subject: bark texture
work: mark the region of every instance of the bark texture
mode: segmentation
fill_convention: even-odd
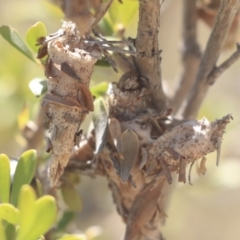
[[[195,118],[198,112],[204,98],[210,85],[208,78],[212,71],[214,70],[216,63],[223,48],[226,37],[231,26],[234,18],[240,6],[240,0],[222,0],[220,5],[213,29],[210,36],[205,50],[198,69],[196,78],[193,86],[189,94],[186,107],[183,114],[184,118]]]
[[[87,1],[79,0],[77,6],[69,1],[61,1],[67,17],[75,21],[77,27],[70,23],[64,23],[67,28],[63,27],[62,35],[48,40],[44,39],[40,53],[47,45],[47,51],[49,58],[46,68],[49,79],[48,92],[43,101],[50,127],[49,148],[52,152],[50,171],[52,185],[56,185],[67,164],[66,172],[74,170],[83,173],[92,175],[99,174],[107,177],[118,212],[126,224],[126,230],[124,240],[158,240],[162,239],[160,223],[165,219],[165,206],[170,193],[170,185],[173,181],[172,172],[178,173],[178,181],[186,183],[186,166],[203,157],[202,166],[206,160],[205,156],[210,152],[217,151],[217,164],[219,160],[220,145],[225,128],[231,119],[231,114],[210,123],[207,119],[195,120],[196,115],[210,85],[222,72],[239,58],[239,50],[229,59],[216,69],[215,65],[224,43],[224,39],[235,15],[240,5],[240,0],[222,0],[214,27],[203,55],[200,61],[201,52],[198,47],[196,34],[197,14],[196,1],[184,0],[183,36],[184,40],[183,65],[183,73],[175,95],[172,100],[168,99],[162,89],[162,81],[160,63],[160,51],[158,43],[158,33],[160,18],[160,0],[149,1],[145,0],[139,0],[139,13],[138,32],[136,38],[133,42],[136,50],[135,57],[128,63],[129,57],[123,56],[124,50],[113,48],[113,44],[102,38],[105,48],[119,51],[123,55],[117,55],[122,62],[126,61],[127,70],[117,82],[109,84],[106,102],[98,102],[99,115],[95,115],[95,124],[91,136],[82,143],[79,149],[71,153],[73,147],[76,143],[75,139],[78,135],[79,127],[88,111],[93,110],[91,95],[88,90],[90,78],[95,62],[105,53],[111,63],[111,58],[101,47],[100,41],[93,40],[94,44],[90,44],[93,39],[89,35],[90,31],[107,10],[111,2],[93,1],[96,5],[95,9],[100,9],[93,19],[87,5]],[[186,99],[187,103],[182,120],[176,119],[174,115]],[[86,26],[82,20],[87,16],[91,19]],[[70,153],[72,158],[68,164]],[[173,114],[169,106],[174,109]]]
[[[46,65],[46,75],[48,78],[48,91],[43,100],[42,105],[45,109],[46,119],[49,125],[49,136],[46,136],[47,146],[47,151],[51,152],[51,162],[49,172],[51,186],[56,186],[60,177],[63,173],[64,169],[68,162],[72,150],[74,146],[79,144],[76,140],[78,136],[80,125],[89,111],[93,111],[93,99],[89,89],[90,79],[93,71],[93,67],[98,58],[101,58],[101,52],[92,47],[86,48],[81,41],[81,38],[75,26],[76,24],[64,22],[61,30],[53,37],[49,36],[41,42],[42,46],[39,52],[46,48],[47,50],[48,59]]]

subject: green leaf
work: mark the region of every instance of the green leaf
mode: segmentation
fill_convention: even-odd
[[[109,9],[109,16],[112,22],[116,27],[117,24],[121,24],[125,26],[123,27],[127,27],[137,12],[138,8],[139,1],[131,1],[127,0],[129,1],[124,1],[123,5],[122,3],[121,5],[118,1],[114,1]]]
[[[95,154],[99,154],[101,152],[105,145],[107,136],[108,122],[108,112],[106,107],[102,98],[95,99],[94,106],[93,121],[94,125],[96,141],[95,152]]]
[[[41,22],[37,22],[37,23],[30,27],[27,32],[26,35],[26,41],[33,51],[37,53],[38,51],[39,46],[36,46],[37,40],[39,38],[47,35],[47,32],[45,24]]]
[[[10,177],[10,161],[6,154],[1,154],[0,157],[0,202],[4,203],[8,203],[9,202],[10,190],[10,186],[11,182]]]
[[[15,225],[9,223],[8,222],[5,226],[6,239],[9,240],[15,240],[16,238],[16,229]]]
[[[97,98],[102,96],[105,95],[108,87],[108,82],[104,81],[105,82],[102,82],[90,88],[90,90],[92,94],[93,95]]]
[[[19,208],[21,213],[20,216],[19,227],[20,225],[19,233],[16,240],[35,240],[47,231],[49,230],[52,225],[55,221],[57,213],[57,209],[55,199],[51,196],[45,196],[35,201],[36,197],[33,189],[30,186],[26,185],[21,188],[19,203]]]
[[[75,213],[71,211],[65,211],[62,216],[60,220],[58,221],[57,226],[58,231],[62,231],[65,230],[65,229],[70,222],[75,218]]]
[[[0,239],[3,240],[7,240],[5,231],[3,225],[2,221],[0,219]]]
[[[70,184],[75,185],[79,183],[80,181],[80,177],[78,173],[76,172],[68,172],[63,174],[65,175],[63,176],[66,176],[66,182]]]
[[[112,36],[114,34],[114,30],[112,25],[111,20],[106,17],[102,18],[98,24],[99,27],[104,34],[104,36]]]
[[[10,223],[15,225],[16,224],[18,223],[20,217],[20,213],[19,210],[12,205],[8,203],[2,203],[4,204],[0,204],[0,220],[3,219]]]
[[[110,67],[111,66],[108,61],[104,60],[105,59],[101,59],[97,61],[95,65],[95,66],[102,67]]]
[[[37,154],[35,150],[28,150],[22,154],[18,162],[18,163],[14,177],[13,182],[11,198],[11,202],[15,207],[17,204],[17,203],[19,192],[21,188],[24,184],[29,184],[31,181],[35,173],[37,161]]]
[[[86,236],[82,234],[76,234],[72,235],[65,235],[62,237],[56,240],[87,240]]]
[[[39,78],[34,78],[31,82],[30,80],[29,87],[33,94],[37,97],[39,97],[47,92],[47,80]]]
[[[19,195],[18,206],[19,211],[20,209],[20,215],[19,226],[20,228],[18,234],[18,240],[22,239],[23,240],[28,236],[29,230],[30,232],[32,227],[31,223],[33,222],[34,216],[35,207],[36,195],[33,189],[30,185],[23,185],[21,188]]]
[[[55,199],[51,196],[43,196],[35,202],[34,207],[34,217],[31,225],[32,227],[30,231],[25,239],[31,240],[35,240],[39,237],[47,232],[55,222],[57,215],[57,208]]]
[[[123,161],[121,161],[121,178],[123,182],[126,182],[127,181],[130,174],[130,172],[136,160],[138,154],[139,146],[139,141],[137,135],[130,129],[126,129],[122,134],[122,143]]]
[[[82,207],[82,202],[80,197],[77,191],[73,186],[72,184],[65,183],[61,186],[61,190],[63,198],[66,204],[69,206],[70,210],[78,212],[79,211],[81,211]]]
[[[8,26],[1,26],[0,29],[0,33],[4,39],[8,42],[15,48],[31,60],[36,63],[37,63],[36,59],[33,55],[24,41],[20,36],[17,31],[12,28],[11,28]]]

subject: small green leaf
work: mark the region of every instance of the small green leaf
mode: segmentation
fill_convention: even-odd
[[[20,217],[19,226],[20,228],[18,233],[17,240],[35,240],[47,231],[51,227],[54,222],[56,218],[57,211],[55,199],[51,196],[46,196],[39,198],[41,199],[36,200],[36,196],[33,188],[28,185],[25,185],[21,188],[19,201]]]
[[[105,17],[103,18],[102,18],[98,24],[99,27],[104,34],[104,36],[112,36],[114,34],[114,30],[110,19],[106,17]]]
[[[121,5],[118,1],[114,1],[109,9],[109,14],[110,18],[114,25],[121,24],[123,24],[125,28],[126,27],[128,26],[130,22],[133,18],[137,12],[138,8],[139,1],[131,1],[127,0],[129,1],[124,1],[123,5],[122,3]]]
[[[73,220],[76,214],[77,213],[75,213],[71,211],[65,211],[62,216],[60,220],[58,221],[57,226],[58,231],[62,231],[65,230],[65,229],[69,223]]]
[[[10,161],[8,157],[4,154],[1,154],[0,157],[0,202],[4,203],[8,203],[9,202],[10,190],[10,186],[11,182],[10,177]]]
[[[6,233],[5,234],[5,229],[4,229],[2,221],[0,219],[0,239],[3,240],[7,240]]]
[[[31,82],[30,80],[29,87],[33,94],[37,97],[39,97],[47,92],[47,80],[39,78],[34,78]]]
[[[47,32],[45,24],[41,22],[37,22],[37,23],[30,27],[27,32],[26,35],[26,41],[33,51],[37,53],[38,51],[39,46],[36,46],[37,40],[39,37],[43,37],[47,35]]]
[[[66,182],[68,182],[70,184],[75,185],[79,183],[80,181],[80,177],[78,173],[76,172],[68,172],[63,174],[65,175],[63,176],[66,176]]]
[[[18,208],[20,211],[20,215],[19,226],[20,228],[18,234],[18,240],[25,240],[28,235],[29,231],[31,231],[31,227],[32,227],[30,223],[32,223],[34,217],[34,213],[35,209],[34,210],[35,204],[34,206],[36,199],[36,195],[33,189],[30,185],[23,185],[20,191],[19,196],[18,204]]]
[[[95,65],[95,66],[102,67],[110,67],[111,66],[107,60],[105,59],[101,59],[97,61]]]
[[[17,31],[12,28],[11,28],[8,26],[1,26],[0,29],[0,33],[4,39],[8,42],[19,51],[31,60],[36,63],[37,63],[36,59],[33,55],[24,41],[20,36]]]
[[[30,231],[25,239],[31,240],[35,240],[36,239],[47,232],[52,226],[54,223],[56,219],[57,213],[57,208],[55,199],[51,196],[43,196],[36,201],[34,205],[34,217],[31,225],[32,227]]]
[[[72,235],[65,235],[62,237],[56,240],[87,240],[86,236],[82,234],[76,234]]]
[[[93,95],[97,98],[102,96],[105,95],[106,92],[108,87],[108,82],[104,81],[105,82],[102,82],[90,88],[92,95]]]
[[[78,212],[79,211],[81,211],[82,207],[82,202],[80,197],[77,191],[73,186],[73,185],[66,183],[65,183],[61,186],[61,190],[63,198],[66,204],[69,206],[70,210]]]
[[[18,223],[20,217],[20,213],[19,210],[12,205],[8,203],[2,203],[4,204],[0,204],[0,220],[3,219],[10,223],[15,225],[16,224]]]
[[[130,129],[126,129],[122,134],[122,146],[123,156],[124,158],[122,162],[121,160],[121,178],[123,182],[126,182],[127,181],[131,170],[134,164],[138,154],[139,146],[139,141],[137,135]]]
[[[17,204],[17,203],[19,192],[22,186],[22,185],[30,183],[35,173],[37,161],[37,155],[35,150],[28,150],[22,154],[18,162],[18,163],[14,177],[13,182],[11,198],[11,202],[15,207]]]
[[[9,240],[17,239],[16,238],[16,229],[15,225],[11,224],[12,223],[7,223],[5,226],[6,239]]]
[[[107,134],[108,124],[108,112],[106,107],[102,98],[99,98],[95,100],[94,105],[93,121],[94,125],[96,139],[95,154],[99,154],[102,150],[104,147],[106,143]]]

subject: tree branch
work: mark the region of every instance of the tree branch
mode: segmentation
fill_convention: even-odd
[[[215,68],[211,73],[208,78],[208,81],[210,85],[214,84],[214,83],[218,77],[219,78],[223,72],[233,65],[240,57],[240,46],[238,43],[237,46],[237,50],[226,60],[218,67]]]
[[[240,0],[222,0],[219,10],[216,22],[207,44],[204,54],[201,61],[195,81],[194,85],[192,89],[188,98],[186,107],[183,114],[184,118],[195,118],[198,112],[198,111],[210,85],[208,79],[209,75],[215,67],[217,61],[223,46],[226,37],[229,29],[234,18],[236,13],[240,6]]]
[[[126,232],[124,240],[129,240],[140,239],[144,234],[145,228],[147,233],[146,235],[148,239],[161,239],[161,235],[159,230],[157,226],[153,224],[151,230],[147,229],[147,223],[150,222],[158,210],[157,209],[158,202],[159,202],[162,191],[165,178],[162,176],[156,185],[156,180],[154,180],[145,186],[135,199],[130,210],[127,221],[127,225]]]
[[[79,31],[80,35],[80,36],[87,35],[89,34],[96,25],[99,22],[110,6],[113,0],[101,1],[97,0],[62,0],[56,1],[57,0],[54,1],[60,3],[60,5],[64,13],[66,18],[69,19],[75,23]],[[91,9],[95,11],[94,15],[91,11]]]
[[[166,106],[166,98],[162,88],[161,77],[160,60],[160,56],[158,40],[158,31],[160,20],[160,0],[154,0],[150,1],[146,0],[140,0],[139,3],[139,14],[138,31],[136,40],[135,45],[136,49],[140,56],[136,58],[136,62],[141,75],[145,76],[149,81],[149,88],[151,92],[151,96],[154,107],[159,110],[163,110]]]
[[[201,53],[197,41],[197,28],[196,23],[197,19],[196,10],[196,0],[183,0],[183,33],[182,31],[183,38],[183,51],[182,55],[183,65],[183,72],[180,79],[175,95],[172,100],[171,104],[173,109],[173,113],[176,113],[179,109],[182,103],[190,89],[196,76],[197,70],[200,60]]]

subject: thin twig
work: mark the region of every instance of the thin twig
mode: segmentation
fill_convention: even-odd
[[[108,46],[110,47],[102,45],[101,48],[106,49],[104,50],[112,51],[124,54],[129,54],[134,56],[138,56],[138,53],[137,52],[129,51],[131,50],[126,50],[115,47]]]
[[[32,129],[28,129],[28,133],[29,137],[27,139],[26,137],[27,143],[28,144],[24,147],[23,151],[25,151],[31,149],[35,149],[39,150],[41,148],[42,144],[42,142],[44,134],[45,127],[44,126],[44,120],[45,116],[44,112],[42,108],[40,108],[38,112],[38,114],[35,121],[37,127],[36,130]],[[25,132],[26,131],[28,127],[26,124],[25,128]]]
[[[234,64],[240,57],[240,44],[237,44],[237,50],[226,60],[219,66],[214,69],[211,73],[208,78],[208,81],[210,85],[214,84],[215,80],[221,76],[221,74]]]
[[[95,40],[95,41],[91,39],[90,42],[93,43],[97,43],[97,44],[101,43],[101,45],[104,44],[112,46],[110,45],[114,44],[119,45],[132,46],[132,43],[130,41],[126,40],[108,40],[104,38],[100,35],[98,36],[101,36],[100,40]],[[86,39],[85,41],[87,41]]]
[[[162,88],[159,50],[158,37],[158,31],[160,23],[160,0],[150,0],[152,1],[144,0],[139,0],[139,16],[137,37],[135,42],[135,46],[137,51],[139,55],[136,60],[137,65],[140,73],[144,76],[149,79],[149,85],[151,92],[151,97],[153,104],[156,109],[161,110],[165,108],[166,104],[166,98]]]
[[[129,50],[125,50],[121,48],[115,47],[114,48],[113,44],[122,44],[122,42],[120,42],[120,43],[116,41],[112,42],[111,41],[109,42],[107,41],[105,42],[97,40],[84,40],[84,43],[87,45],[91,46],[96,45],[100,47],[98,48],[104,49],[110,51],[112,51],[124,54],[129,54],[134,56],[138,56],[138,53],[134,51]]]
[[[200,60],[201,53],[197,41],[197,27],[196,4],[196,0],[184,0],[183,3],[183,34],[182,32],[183,38],[183,51],[182,55],[183,67],[183,72],[180,79],[175,95],[172,100],[172,104],[173,112],[176,113],[179,109],[182,103],[190,89],[196,76],[197,70]]]
[[[195,118],[210,85],[207,80],[209,75],[215,67],[217,61],[223,46],[226,37],[229,29],[238,9],[239,9],[240,5],[240,0],[222,0],[218,13],[217,19],[214,27],[209,39],[203,56],[201,61],[195,81],[194,85],[188,97],[186,107],[183,114],[184,118]]]

